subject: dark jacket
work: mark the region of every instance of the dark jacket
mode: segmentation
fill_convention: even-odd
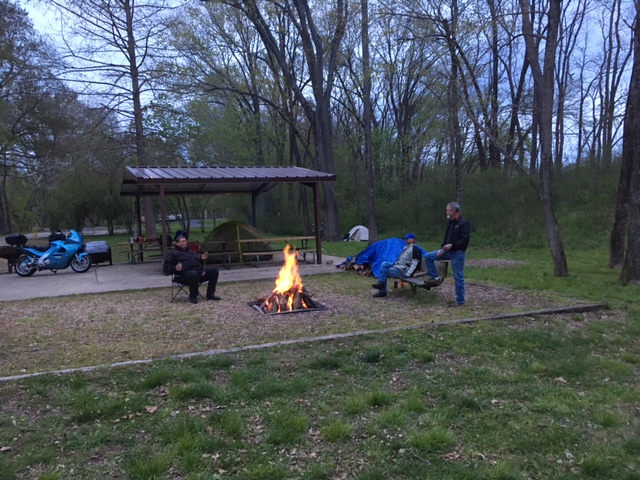
[[[203,267],[202,263],[194,252],[186,248],[181,248],[177,246],[165,257],[163,268],[166,275],[170,274],[183,273],[187,271],[196,271],[201,274]],[[182,263],[182,268],[181,272],[176,272],[175,266],[176,267],[177,263]]]
[[[460,215],[457,220],[450,220],[446,230],[444,242],[442,246],[448,244],[452,245],[451,251],[466,251],[470,238],[470,224]]]

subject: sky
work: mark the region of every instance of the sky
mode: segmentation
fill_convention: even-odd
[[[28,12],[29,16],[35,27],[39,32],[43,34],[48,34],[55,30],[50,23],[46,13],[42,8],[35,5],[33,1],[26,2],[24,1],[18,1],[13,3],[15,3]]]

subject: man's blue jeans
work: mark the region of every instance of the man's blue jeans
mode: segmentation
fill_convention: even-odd
[[[387,291],[386,287],[387,277],[399,278],[403,278],[405,276],[403,272],[396,268],[392,262],[385,261],[381,265],[380,272],[378,276],[378,281],[384,284],[384,288],[379,290],[382,292],[386,292]]]
[[[464,304],[465,298],[464,262],[465,262],[466,255],[465,251],[444,252],[442,256],[437,255],[438,251],[427,252],[424,258],[426,263],[428,275],[433,278],[439,277],[434,262],[438,260],[450,260],[454,278],[456,295],[456,302],[459,304]]]

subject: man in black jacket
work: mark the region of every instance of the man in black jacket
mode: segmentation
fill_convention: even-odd
[[[217,268],[203,268],[203,263],[208,257],[207,253],[202,254],[200,258],[192,251],[187,248],[187,238],[180,234],[176,239],[176,246],[167,256],[164,261],[164,270],[165,274],[180,275],[179,283],[189,286],[189,301],[194,304],[198,304],[199,286],[200,283],[208,281],[206,300],[221,300],[215,293],[219,272]]]
[[[470,238],[470,224],[461,216],[461,206],[456,202],[450,202],[446,208],[446,214],[449,221],[445,235],[444,241],[440,250],[427,253],[425,259],[428,273],[430,277],[425,283],[430,286],[439,286],[443,281],[438,275],[434,262],[437,260],[450,260],[455,283],[456,299],[456,306],[462,306],[465,302],[465,293],[464,264],[466,255],[466,251]]]

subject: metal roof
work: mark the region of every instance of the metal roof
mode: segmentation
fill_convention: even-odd
[[[336,175],[297,167],[148,167],[126,167],[121,187],[121,195],[132,196],[139,194],[143,196],[156,196],[160,194],[160,188],[164,187],[164,195],[222,194],[227,193],[249,193],[258,194],[269,190],[279,183],[299,183],[308,184],[319,182],[336,181]]]

